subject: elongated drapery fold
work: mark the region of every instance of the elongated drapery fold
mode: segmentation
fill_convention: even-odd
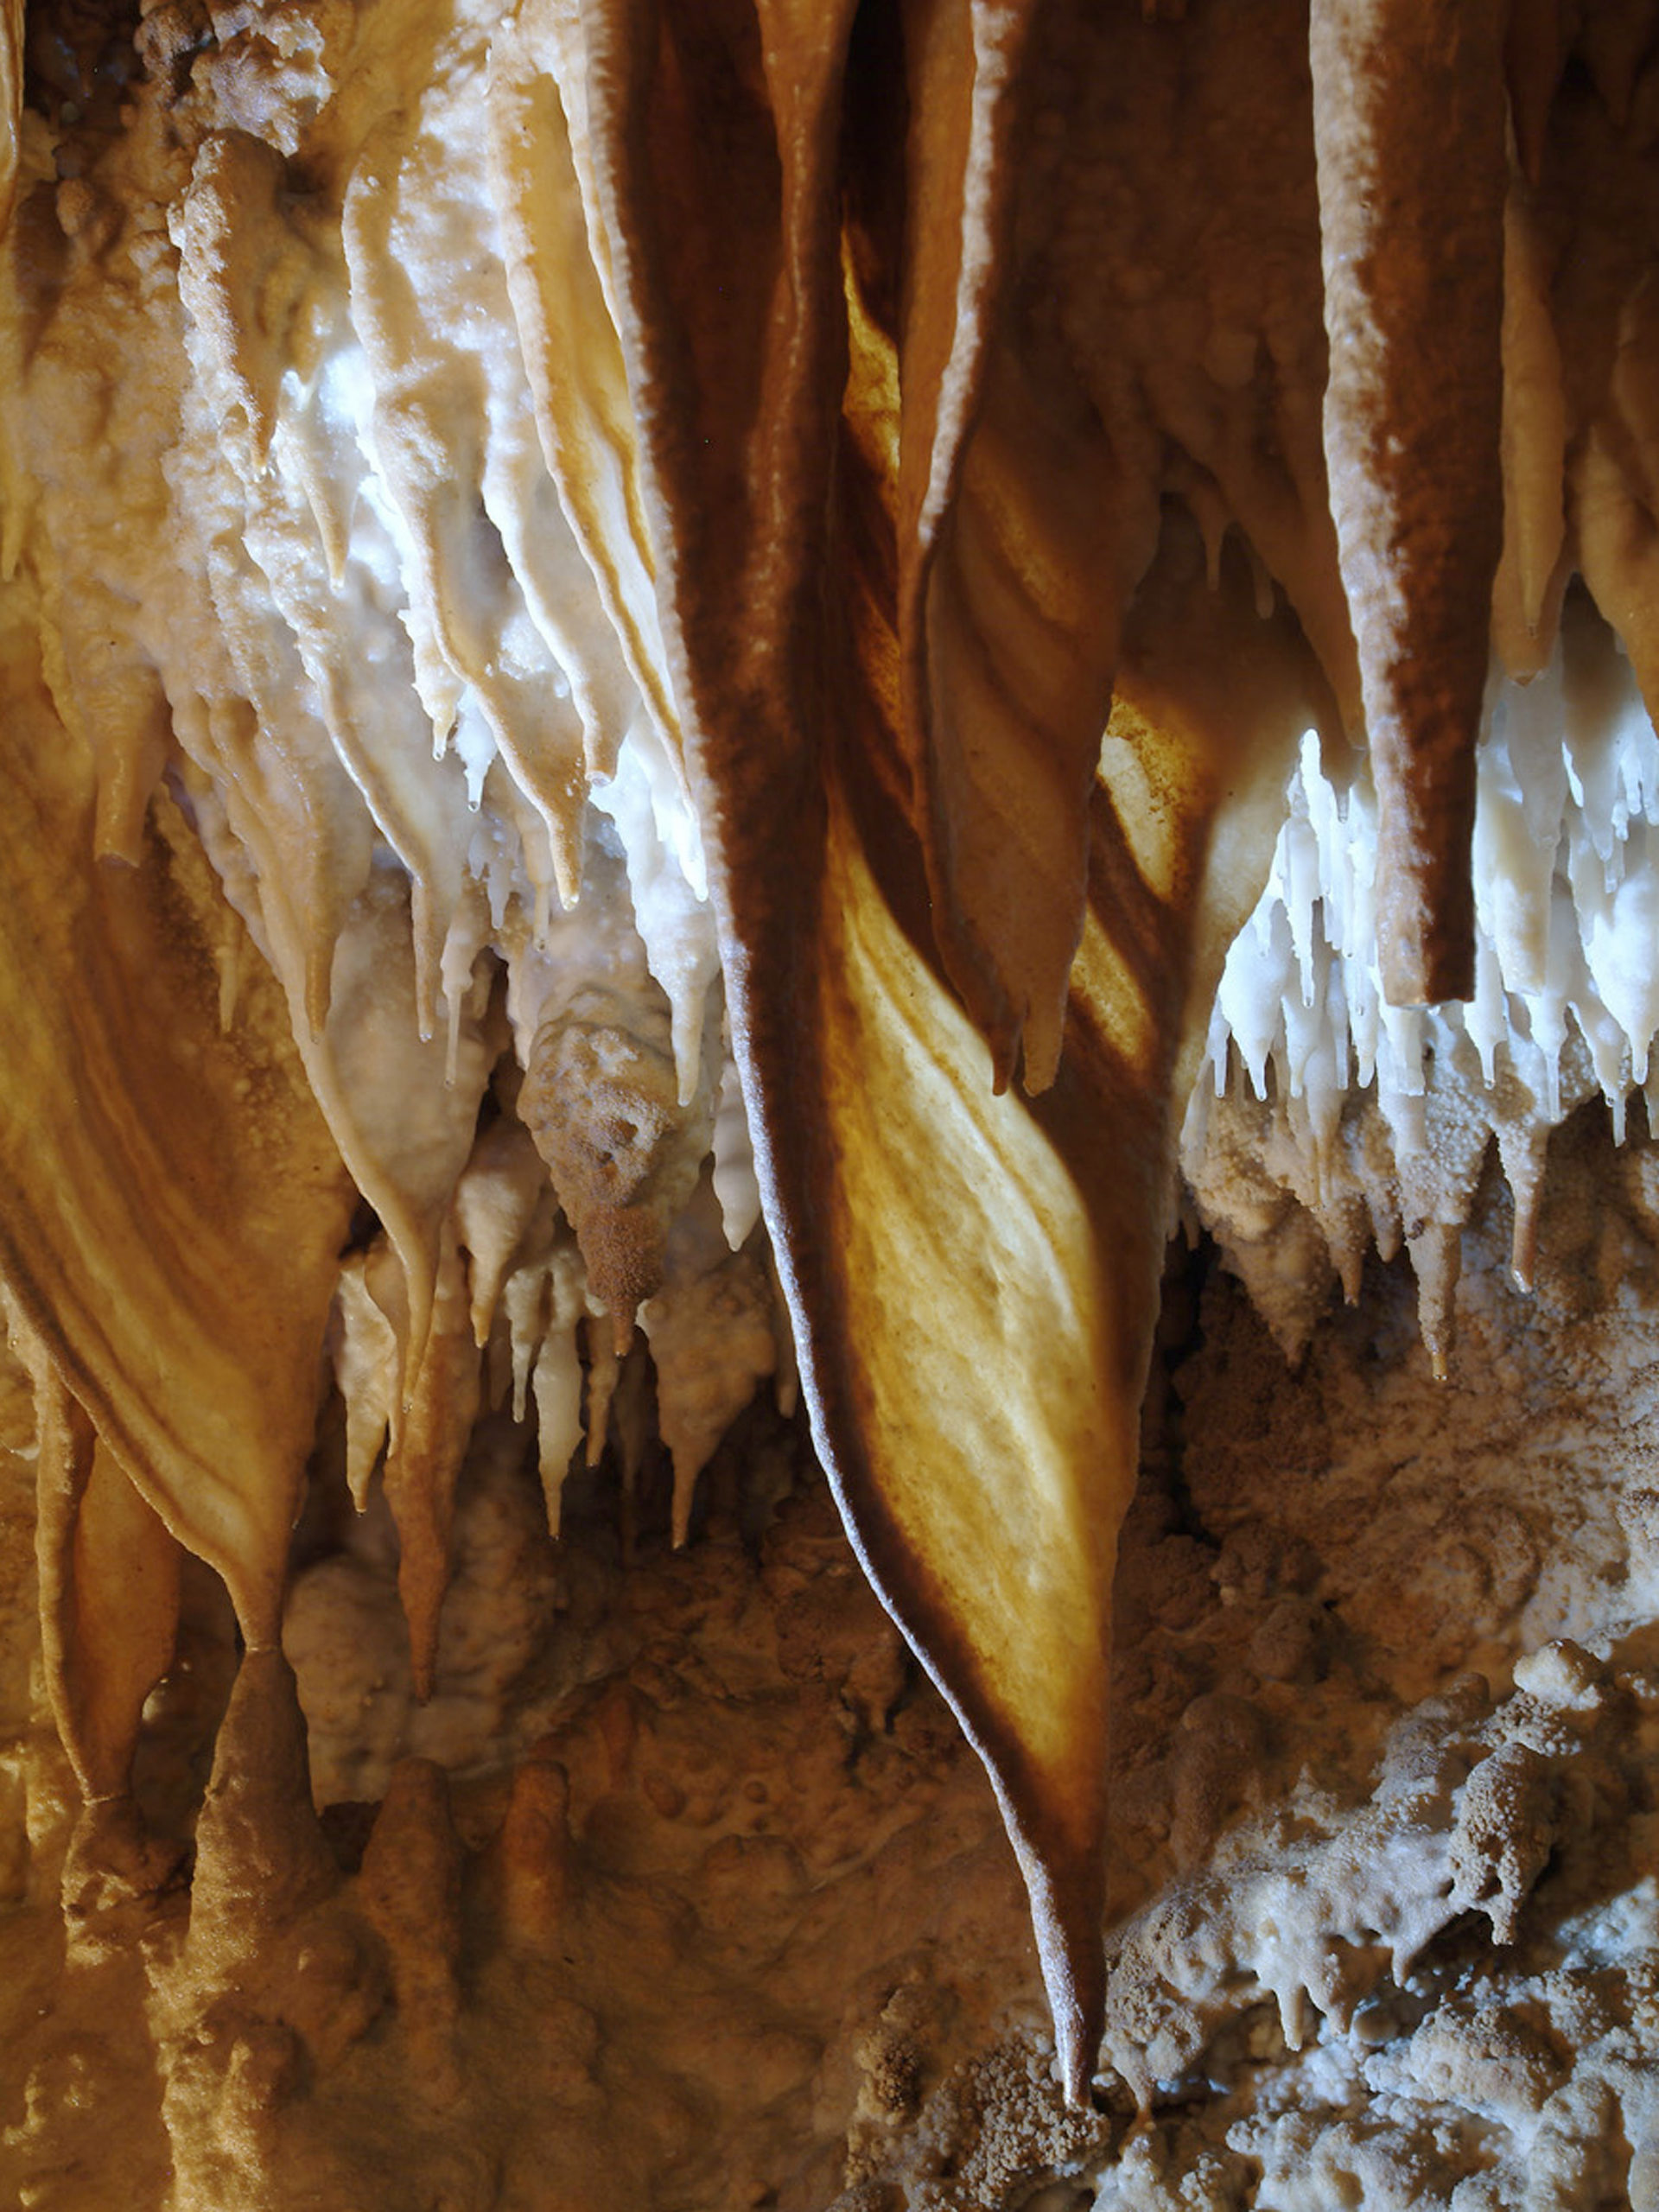
[[[906,15],[911,262],[884,268],[878,230],[842,242],[847,11],[747,18],[666,7],[646,17],[589,9],[571,106],[587,113],[658,550],[664,619],[721,922],[728,989],[771,1227],[799,1332],[817,1443],[867,1569],[985,1757],[1025,1872],[1070,2093],[1083,2094],[1100,2031],[1105,1743],[1115,1535],[1129,1498],[1171,1185],[1176,1071],[1192,1059],[1227,940],[1265,872],[1287,763],[1309,720],[1332,721],[1327,696],[1290,620],[1263,626],[1240,563],[1212,594],[1196,533],[1176,519],[1131,645],[1149,704],[1138,712],[1132,677],[1103,761],[1122,603],[1160,544],[1155,492],[1122,492],[1080,392],[1063,412],[1025,404],[1034,378],[1061,374],[1005,327],[994,282],[1014,125],[999,112],[1024,29],[1011,10],[917,8]],[[1226,696],[1198,682],[1206,624],[1291,679]],[[709,289],[696,260],[724,193],[752,247],[737,283]],[[1211,821],[1224,793],[1238,822],[1258,803],[1218,902],[1205,893]],[[691,118],[717,106],[729,125],[716,166],[691,137]],[[1003,1087],[1022,1032],[1032,1098]],[[897,454],[876,416],[899,395]]]
[[[1641,189],[1577,94],[1627,103],[1639,41],[1555,11],[1350,0],[1192,10],[960,0],[377,0],[359,10],[299,9],[265,76],[223,54],[136,108],[153,137],[78,149],[143,207],[106,237],[17,118],[19,13],[0,21],[0,207],[16,178],[54,250],[17,230],[0,332],[25,399],[0,408],[8,506],[0,868],[0,1270],[33,1348],[51,1446],[41,1556],[60,1726],[91,1795],[118,1792],[144,1688],[164,1662],[179,1544],[224,1573],[251,1644],[275,1641],[328,1320],[359,1507],[383,1449],[418,1690],[435,1682],[457,1485],[483,1408],[535,1403],[550,1524],[577,1440],[598,1459],[637,1325],[655,1360],[683,1539],[697,1472],[758,1377],[783,1368],[758,1209],[778,1262],[821,1452],[864,1567],[985,1758],[1027,1883],[1069,2093],[1084,2094],[1098,2044],[1112,1573],[1131,1488],[1180,1116],[1205,1049],[1228,1058],[1217,979],[1268,873],[1291,777],[1380,817],[1381,988],[1359,973],[1344,1014],[1374,1070],[1392,1007],[1469,985],[1474,748],[1492,652],[1539,704],[1576,569],[1655,699],[1653,296]],[[1558,1062],[1567,1002],[1548,852],[1504,980]],[[95,1584],[129,1537],[154,1585],[127,1637]],[[1557,133],[1624,211],[1604,235],[1550,172]],[[1592,1050],[1646,1068],[1648,970]],[[1289,890],[1301,1011],[1313,1003],[1311,863]],[[1585,862],[1572,889],[1593,918],[1621,888]],[[1239,1015],[1266,1065],[1277,988]],[[696,1317],[732,1320],[711,1382]]]
[[[1,1032],[7,1037],[8,1080],[0,1093],[0,1269],[42,1357],[124,1474],[176,1538],[224,1574],[250,1642],[270,1643],[277,1635],[286,1555],[318,1407],[320,1353],[350,1200],[349,1185],[302,1076],[269,976],[252,976],[239,1017],[221,1032],[219,978],[195,918],[207,905],[205,861],[175,816],[176,843],[155,832],[142,869],[92,860],[91,762],[60,726],[42,687],[25,688],[28,658],[13,639],[4,737],[7,804],[0,810]]]

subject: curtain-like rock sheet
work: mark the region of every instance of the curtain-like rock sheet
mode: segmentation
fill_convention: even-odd
[[[0,1267],[27,1329],[116,1466],[103,1480],[130,1479],[175,1536],[225,1575],[250,1643],[270,1643],[277,1634],[287,1547],[319,1402],[319,1363],[339,1249],[349,1218],[350,1187],[302,1073],[269,977],[251,977],[238,1017],[223,1031],[210,922],[240,930],[218,903],[200,850],[173,810],[171,840],[152,829],[142,868],[93,860],[92,761],[60,724],[36,673],[32,639],[8,639],[3,807],[0,809],[1,1033],[6,1037],[6,1079],[0,1090]]]
[[[384,1439],[419,1681],[431,1678],[457,1476],[499,1306],[516,1410],[534,1382],[550,1521],[582,1417],[575,1330],[588,1323],[587,1448],[596,1455],[636,1319],[674,1376],[696,1372],[670,1306],[715,1279],[697,1245],[734,1122],[705,881],[759,1182],[823,1455],[865,1566],[986,1757],[1028,1883],[1071,2093],[1083,2092],[1099,2030],[1103,1761],[1114,1543],[1130,1488],[1180,1109],[1202,1056],[1226,949],[1267,878],[1299,741],[1306,788],[1366,784],[1344,744],[1370,728],[1384,874],[1416,887],[1382,976],[1396,997],[1466,986],[1468,802],[1495,573],[1499,649],[1516,675],[1543,666],[1573,565],[1651,677],[1650,303],[1643,196],[1613,155],[1580,146],[1575,166],[1628,220],[1611,245],[1552,172],[1546,118],[1565,56],[1554,14],[1351,6],[1084,10],[1010,0],[528,0],[507,17],[443,0],[385,0],[359,12],[296,10],[282,50],[245,27],[100,172],[156,219],[99,281],[96,192],[32,191],[75,251],[13,270],[31,317],[5,533],[40,603],[41,638],[10,640],[0,1027],[20,1041],[0,1098],[0,1262],[64,1417],[49,1550],[63,1723],[96,1790],[114,1774],[166,1603],[88,1688],[71,1662],[105,1630],[70,1569],[105,1541],[105,1456],[179,1540],[222,1569],[256,1645],[272,1637],[330,1300],[359,1498]],[[285,1026],[264,980],[221,1033],[197,849],[157,783],[164,766],[288,999]],[[1580,26],[1584,67],[1628,105],[1644,19],[1623,8]],[[732,1402],[694,1411],[665,1407],[683,1535],[698,1455]],[[774,1363],[749,1254],[733,1402]],[[149,395],[100,385],[140,328],[157,365]],[[341,1262],[348,1193],[335,1148],[379,1229]],[[1563,252],[1564,204],[1598,245]]]
[[[1230,557],[1213,594],[1196,532],[1179,517],[1162,532],[1155,480],[1127,480],[1056,346],[998,294],[1017,150],[1020,10],[944,7],[907,10],[899,27],[910,123],[899,151],[859,147],[868,101],[849,11],[585,10],[566,106],[585,111],[656,533],[665,628],[722,926],[728,986],[772,1230],[800,1332],[816,1436],[867,1569],[956,1707],[990,1769],[1027,1877],[1070,2091],[1083,2094],[1099,2030],[1102,1790],[1115,1534],[1129,1497],[1170,1192],[1177,1071],[1191,1069],[1226,944],[1265,873],[1278,797],[1300,732],[1335,715],[1293,620],[1262,622],[1243,565]],[[844,162],[890,158],[906,220],[842,237]],[[1122,605],[1148,568],[1118,719],[1103,756]],[[1211,829],[1224,795],[1232,823],[1227,870],[1211,882]],[[1031,1097],[1005,1088],[1023,1036]],[[741,261],[708,258],[741,225]],[[1198,671],[1233,665],[1230,690]]]

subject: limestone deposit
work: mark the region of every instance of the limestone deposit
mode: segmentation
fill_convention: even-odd
[[[1659,2201],[1652,2080],[1654,1589],[1647,1452],[1659,793],[1654,561],[1659,21],[1647,0],[1192,0],[1185,5],[774,0],[166,0],[144,12],[10,0],[0,13],[0,1270],[9,1332],[0,1644],[5,2044],[0,2166],[40,2206],[729,2206],[1589,2205]]]

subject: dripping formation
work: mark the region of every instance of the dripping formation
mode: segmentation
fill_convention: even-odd
[[[985,1760],[1028,1889],[1067,2093],[1085,2096],[1100,2043],[1109,1605],[1178,1168],[1287,1345],[1306,1341],[1313,1255],[1351,1289],[1368,1243],[1412,1245],[1430,1350],[1445,1359],[1457,1230],[1496,1132],[1525,1272],[1548,1130],[1594,1082],[1616,1105],[1649,1082],[1655,760],[1649,11],[1339,0],[1258,9],[828,8],[296,6],[272,25],[167,0],[138,26],[142,91],[24,99],[19,13],[6,15],[10,181],[3,453],[6,682],[0,1270],[39,1403],[45,1641],[58,1724],[91,1804],[120,1804],[145,1699],[172,1652],[181,1548],[224,1577],[248,1649],[205,1822],[286,1834],[294,1910],[321,1909],[292,1701],[276,1652],[327,1346],[358,1504],[378,1481],[395,1522],[416,1686],[433,1685],[461,1462],[485,1411],[532,1414],[549,1529],[573,1459],[602,1453],[627,1363],[651,1362],[682,1541],[702,1466],[760,1385],[800,1377],[816,1442],[862,1566]],[[402,1822],[440,1921],[452,1887],[429,1774],[408,1775],[365,1878],[395,1974],[419,1967],[389,1859]],[[199,1878],[190,1942],[206,1956],[236,1911]],[[557,1783],[526,1767],[512,1817],[545,1827]],[[1261,1205],[1242,1219],[1214,1162],[1257,1161]],[[133,1616],[108,1557],[145,1562]]]

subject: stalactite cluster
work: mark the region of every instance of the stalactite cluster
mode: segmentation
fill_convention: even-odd
[[[416,1692],[435,1686],[461,1471],[481,1421],[531,1419],[549,1531],[573,1463],[638,1453],[617,1395],[650,1371],[683,1543],[703,1469],[758,1389],[797,1387],[858,1559],[986,1764],[1027,1885],[1067,2095],[1085,2100],[1101,2044],[1111,1588],[1180,1176],[1295,1350],[1331,1272],[1353,1293],[1370,1243],[1411,1245],[1430,1349],[1445,1359],[1459,1229],[1494,1135],[1516,1195],[1516,1268],[1529,1272],[1547,1133],[1587,1089],[1654,1093],[1655,736],[1659,24],[1646,0],[1192,0],[1190,6],[886,0],[160,0],[128,30],[12,0],[0,28],[5,233],[1,290],[0,1281],[38,1407],[42,1654],[62,1743],[130,1882],[157,1870],[128,1800],[146,1702],[173,1662],[187,1554],[224,1579],[246,1649],[199,1834],[188,1957],[224,1962],[257,1916],[332,1910],[281,1639],[293,1534],[331,1391],[354,1503],[390,1508]],[[404,1769],[364,1858],[359,1890],[399,2005],[432,2022],[431,2079],[444,2088],[455,1884],[431,1772]],[[515,1781],[502,1850],[559,1823],[552,1769]]]

